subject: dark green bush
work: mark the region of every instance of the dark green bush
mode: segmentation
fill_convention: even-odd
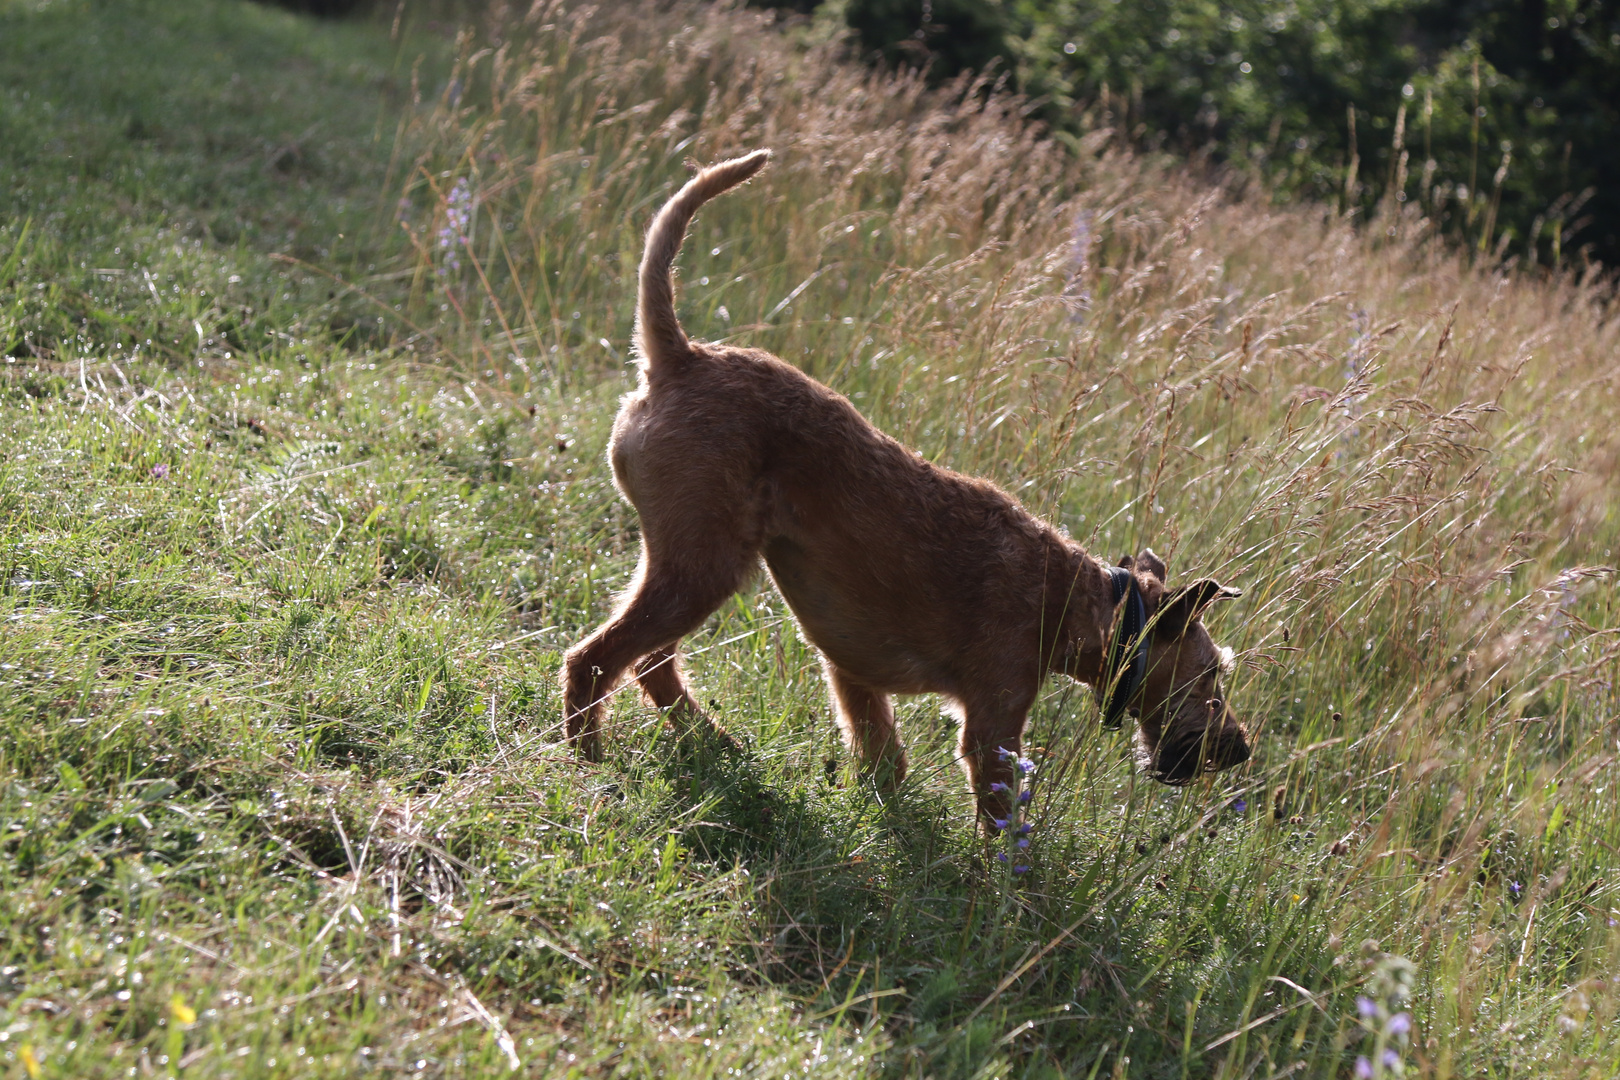
[[[1620,12],[1611,0],[1523,4],[1500,0],[1299,0],[1286,4],[1254,0],[1017,0],[848,0],[844,13],[864,52],[892,63],[926,63],[937,78],[999,60],[1015,71],[1019,89],[1043,101],[1044,114],[1062,131],[1110,126],[1134,145],[1197,155],[1260,174],[1281,194],[1329,199],[1368,214],[1382,201],[1418,201],[1445,230],[1480,248],[1542,261],[1561,260],[1579,246],[1612,263],[1620,254],[1620,148],[1609,134],[1620,125]]]

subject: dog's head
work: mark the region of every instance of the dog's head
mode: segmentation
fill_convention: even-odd
[[[1241,595],[1211,579],[1201,579],[1172,590],[1166,587],[1166,564],[1148,548],[1138,556],[1124,558],[1120,564],[1133,572],[1147,610],[1150,625],[1145,677],[1129,709],[1139,720],[1139,739],[1153,777],[1169,784],[1186,784],[1203,772],[1230,768],[1249,759],[1251,751],[1247,731],[1225,698],[1223,678],[1232,665],[1232,650],[1216,646],[1202,620],[1203,612],[1217,601]]]

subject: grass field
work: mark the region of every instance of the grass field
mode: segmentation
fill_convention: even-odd
[[[1620,689],[1620,606],[1615,597],[1620,327],[1611,280],[1471,265],[1407,210],[1352,224],[1316,206],[1283,209],[1113,148],[1106,130],[1059,148],[1022,123],[1019,103],[966,83],[937,92],[849,68],[819,26],[780,31],[752,12],[542,5],[463,36],[422,18],[331,25],[232,0],[0,3],[0,886],[0,1058],[15,1077],[542,1076],[1336,1077],[1377,1076],[1590,1078],[1620,1074]],[[928,697],[900,704],[914,775],[892,799],[864,788],[837,742],[816,660],[767,584],[729,602],[686,646],[693,684],[745,746],[736,758],[677,737],[627,690],[616,698],[604,764],[581,764],[559,743],[558,654],[602,618],[635,561],[638,523],[613,490],[603,451],[617,396],[629,388],[630,281],[646,217],[698,161],[763,144],[778,152],[765,175],[707,210],[688,241],[678,292],[689,332],[771,348],[843,392],[876,423],[945,465],[992,478],[1105,557],[1154,546],[1179,576],[1208,573],[1246,589],[1212,624],[1241,660],[1230,693],[1257,736],[1253,763],[1184,790],[1158,787],[1136,771],[1130,734],[1102,730],[1089,694],[1054,680],[1031,721],[1040,777],[1028,874],[1014,877],[974,835],[951,722]]]

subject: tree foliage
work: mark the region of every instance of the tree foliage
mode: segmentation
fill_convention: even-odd
[[[1060,131],[1110,127],[1135,145],[1200,155],[1261,174],[1282,194],[1329,199],[1368,215],[1383,203],[1418,202],[1444,229],[1481,249],[1538,261],[1563,260],[1580,247],[1611,263],[1620,257],[1620,146],[1610,134],[1620,128],[1620,3],[1604,0],[1092,0],[848,0],[844,16],[869,54],[890,63],[926,63],[938,78],[991,64],[1003,64]]]

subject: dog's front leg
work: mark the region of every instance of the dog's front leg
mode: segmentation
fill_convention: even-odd
[[[896,726],[892,705],[888,695],[860,684],[842,672],[830,660],[825,662],[825,670],[837,712],[839,725],[847,744],[858,759],[862,773],[873,781],[881,791],[894,791],[903,783],[907,770],[907,757]]]
[[[980,705],[966,703],[960,746],[961,759],[967,772],[970,787],[977,799],[979,822],[982,831],[992,835],[1011,824],[1016,816],[1017,798],[1017,765],[1029,699],[1012,701],[1002,694],[1002,700]]]

